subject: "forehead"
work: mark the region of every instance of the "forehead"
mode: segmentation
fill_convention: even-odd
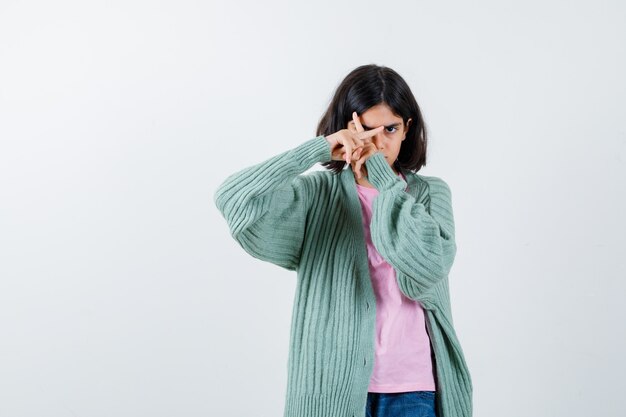
[[[391,126],[397,124],[401,124],[403,121],[401,117],[394,114],[390,107],[382,102],[381,104],[371,107],[359,116],[359,118],[364,127],[374,127],[382,125],[387,126]]]

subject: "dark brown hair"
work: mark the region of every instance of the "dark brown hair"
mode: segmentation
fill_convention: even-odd
[[[421,167],[426,165],[427,135],[426,129],[420,109],[414,96],[404,79],[396,72],[390,68],[373,64],[359,66],[351,71],[343,80],[337,88],[328,108],[318,124],[316,136],[322,135],[326,136],[347,128],[347,124],[352,120],[352,112],[356,111],[359,116],[373,106],[383,103],[389,106],[394,114],[402,118],[404,125],[411,118],[411,122],[394,165],[397,170],[403,169],[417,172]],[[345,161],[333,161],[321,163],[325,168],[339,174],[347,164]]]

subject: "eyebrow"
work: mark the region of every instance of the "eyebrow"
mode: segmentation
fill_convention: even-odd
[[[394,127],[396,128],[400,126],[402,124],[398,122],[398,123],[393,124],[385,126],[385,128]],[[362,127],[367,130],[370,130],[373,129],[369,127],[363,124],[362,123]]]

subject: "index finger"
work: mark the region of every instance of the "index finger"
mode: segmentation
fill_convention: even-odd
[[[362,131],[357,133],[357,138],[361,140],[366,139],[380,132],[384,127],[385,126],[379,126],[379,127],[366,131]]]
[[[361,124],[358,116],[356,111],[353,111],[352,115],[353,121],[355,124],[357,132],[363,132],[364,130],[363,126]]]

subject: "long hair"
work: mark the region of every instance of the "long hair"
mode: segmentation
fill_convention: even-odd
[[[402,169],[416,172],[426,165],[427,135],[426,129],[420,109],[414,96],[406,82],[397,72],[390,68],[373,64],[359,66],[351,71],[343,80],[337,88],[331,101],[325,113],[318,123],[316,134],[326,136],[347,128],[348,123],[352,120],[352,112],[356,111],[359,116],[373,106],[383,103],[389,106],[394,114],[402,118],[404,125],[410,117],[412,120],[400,149],[399,154],[394,166],[398,171]],[[347,164],[345,161],[333,161],[321,163],[325,168],[339,174]]]

